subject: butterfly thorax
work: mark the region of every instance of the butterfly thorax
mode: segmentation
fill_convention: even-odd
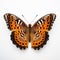
[[[31,29],[31,24],[29,24],[29,43],[31,40],[31,35],[30,37]]]

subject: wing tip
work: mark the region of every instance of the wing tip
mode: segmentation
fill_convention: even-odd
[[[52,13],[51,14],[53,18],[54,21],[56,18],[56,14]]]
[[[48,30],[52,29],[53,24],[56,18],[56,14],[51,14],[52,18],[49,29]]]
[[[5,15],[4,13],[4,18],[8,27],[8,29],[10,29],[11,30],[8,19],[8,15],[10,15],[6,13]]]

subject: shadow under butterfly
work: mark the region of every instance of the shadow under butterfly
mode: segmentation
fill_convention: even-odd
[[[30,23],[28,26],[22,21],[23,20],[13,14],[7,13],[4,15],[4,18],[6,22],[8,27],[11,31],[11,39],[13,43],[14,44],[21,49],[25,49],[28,48],[28,43],[30,42],[31,43],[31,47],[35,49],[35,50],[38,49],[38,50],[43,47],[46,43],[49,37],[48,31],[50,30],[53,23],[56,17],[56,15],[54,13],[48,14],[44,16],[37,20],[38,21],[34,24],[33,25],[32,27]]]

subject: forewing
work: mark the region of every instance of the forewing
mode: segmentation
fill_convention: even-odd
[[[49,36],[48,33],[49,29],[50,30],[53,23],[56,17],[56,15],[54,14],[48,14],[46,15],[41,18],[32,26],[31,31],[31,44],[32,48],[36,49],[40,49],[40,47],[43,47],[44,43],[45,45],[47,41]]]
[[[22,48],[20,49],[24,48],[24,49],[28,47],[28,43],[29,35],[28,37],[29,33],[28,30],[29,30],[26,24],[19,18],[13,14],[8,13],[4,15],[5,20],[9,29],[12,31],[11,35],[11,39],[12,41],[16,46]]]

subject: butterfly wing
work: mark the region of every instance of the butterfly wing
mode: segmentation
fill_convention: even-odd
[[[39,50],[42,46],[43,48],[44,43],[45,45],[47,41],[49,36],[48,33],[49,29],[50,30],[53,23],[56,17],[56,15],[54,14],[48,14],[46,15],[41,18],[32,26],[31,31],[31,35],[30,33],[31,37],[31,44],[32,48],[37,49]]]
[[[8,13],[4,15],[5,20],[9,29],[12,31],[11,35],[11,39],[14,44],[18,47],[20,47],[20,49],[24,48],[24,49],[28,47],[28,43],[29,35],[28,29],[29,30],[26,24],[19,18],[13,14]]]

